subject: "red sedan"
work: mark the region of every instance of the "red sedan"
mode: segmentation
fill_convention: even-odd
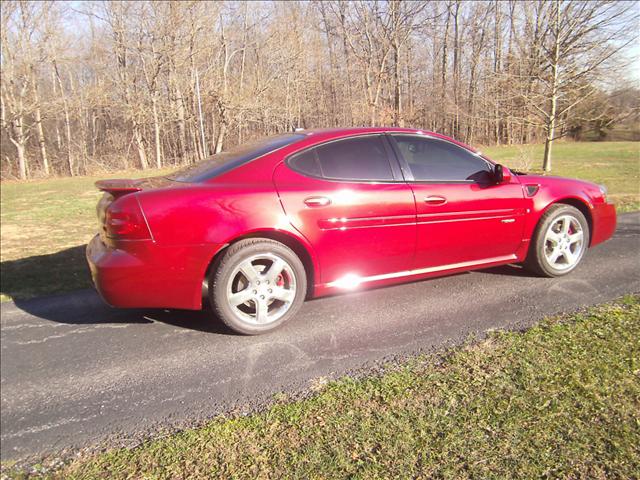
[[[579,264],[587,248],[611,238],[616,226],[615,206],[607,202],[605,187],[577,180],[512,172],[465,145],[436,133],[397,128],[353,128],[305,131],[266,138],[225,152],[167,177],[136,180],[104,180],[96,184],[105,194],[97,206],[102,231],[88,245],[87,256],[95,285],[104,299],[113,306],[200,309],[208,299],[217,317],[238,333],[257,334],[272,330],[293,316],[307,298],[511,263],[522,263],[536,274],[553,277],[568,274]]]

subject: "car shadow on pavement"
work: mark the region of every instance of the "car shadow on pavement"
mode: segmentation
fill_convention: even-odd
[[[143,316],[144,319],[154,322],[159,322],[178,327],[208,333],[236,336],[240,335],[231,330],[221,321],[220,321],[208,307],[200,311],[176,310],[158,310],[146,311]]]
[[[514,264],[510,264],[479,270],[479,272],[491,274],[496,275],[508,276],[525,277],[530,277],[534,278],[537,277],[535,274],[529,271],[521,265]]]
[[[2,274],[2,281],[0,289],[0,293],[12,298],[30,298],[65,291],[87,288],[91,287],[91,279],[85,256],[86,245],[80,245],[52,253],[2,261],[0,267]]]
[[[202,311],[151,309],[121,309],[113,308],[104,303],[93,288],[85,288],[91,285],[90,276],[84,256],[85,246],[78,246],[52,254],[35,256],[13,261],[2,262],[2,293],[13,298],[16,306],[21,310],[38,318],[59,323],[73,325],[122,324],[151,324],[158,322],[181,328],[213,334],[237,335],[216,318],[208,306]],[[490,274],[524,277],[533,276],[519,265],[507,265],[480,270]],[[21,297],[52,291],[51,284],[82,289],[71,292],[27,299]],[[465,274],[469,272],[460,272],[455,275]]]
[[[176,327],[214,334],[236,335],[218,320],[209,308],[199,311],[158,309],[119,309],[110,307],[101,300],[96,292],[92,290],[82,290],[67,294],[24,300],[17,299],[13,302],[21,310],[37,318],[58,323],[73,325],[130,324],[145,324],[162,323]]]
[[[217,334],[234,334],[222,322],[217,319],[209,308],[201,311],[149,309],[116,309],[105,304],[91,286],[91,279],[85,256],[86,245],[81,245],[50,254],[38,255],[14,260],[2,261],[1,266],[2,274],[1,293],[13,299],[14,304],[21,310],[38,318],[54,322],[73,325],[112,324],[130,323],[135,324],[150,324],[158,322],[182,328]],[[68,293],[51,293],[57,290],[64,291]]]

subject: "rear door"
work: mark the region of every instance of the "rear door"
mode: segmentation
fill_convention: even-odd
[[[365,277],[407,270],[413,258],[416,235],[416,219],[415,204],[412,190],[403,180],[397,164],[391,162],[393,153],[385,136],[376,134],[345,138],[321,144],[289,157],[274,173],[274,181],[289,221],[304,235],[314,248],[320,265],[320,278],[315,282],[326,284],[353,276]]]
[[[515,252],[521,244],[524,224],[525,202],[521,185],[515,177],[508,183],[496,184],[493,180],[493,165],[478,155],[448,141],[419,135],[393,134],[390,138],[415,196],[417,217],[417,237],[416,254],[412,269],[435,267],[460,266],[465,263],[474,264],[493,261],[508,261],[515,258]]]

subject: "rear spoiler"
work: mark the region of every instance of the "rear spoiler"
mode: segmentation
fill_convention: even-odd
[[[126,194],[142,190],[143,179],[110,179],[108,180],[101,180],[96,182],[95,185],[99,190],[109,193],[117,197]]]

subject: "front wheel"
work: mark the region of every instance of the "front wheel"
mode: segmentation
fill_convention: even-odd
[[[246,239],[232,245],[223,255],[210,280],[210,300],[216,314],[228,327],[239,333],[250,335],[264,333],[275,329],[295,314],[303,302],[307,291],[306,276],[303,264],[293,251],[281,243],[267,239]]]
[[[584,216],[579,210],[572,206],[564,204],[557,204],[551,206],[542,216],[536,229],[525,265],[532,271],[542,276],[555,277],[567,274],[576,268],[583,257],[589,244],[589,226]]]

